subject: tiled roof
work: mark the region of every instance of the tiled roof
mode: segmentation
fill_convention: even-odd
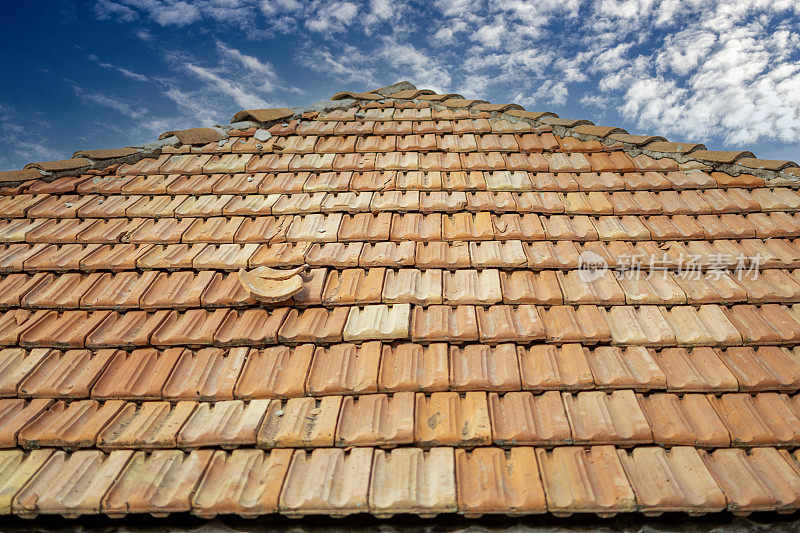
[[[301,109],[239,111],[229,126],[166,132],[155,144],[118,150],[80,150],[69,160],[34,164],[0,175],[0,512],[25,516],[148,513],[331,515],[464,514],[719,512],[800,509],[800,173],[794,163],[759,160],[746,151],[722,152],[553,115],[418,90],[405,82],[366,93],[340,92],[332,102]],[[582,261],[591,256],[611,267],[587,277]],[[653,275],[630,267],[634,259],[658,271]]]

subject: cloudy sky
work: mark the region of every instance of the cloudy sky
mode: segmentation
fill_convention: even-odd
[[[631,132],[659,134],[676,141],[698,141],[716,149],[746,148],[765,158],[800,160],[800,2],[794,0],[473,0],[49,0],[3,1],[0,101],[0,169],[20,168],[28,162],[69,157],[77,149],[107,148],[154,140],[161,132],[172,129],[228,122],[233,113],[242,108],[297,106],[328,99],[338,89],[365,90],[406,79],[421,87],[500,103],[515,102],[532,111],[554,111],[563,117],[590,119],[598,124],[620,126]]]

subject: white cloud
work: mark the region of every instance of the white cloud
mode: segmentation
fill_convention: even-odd
[[[306,27],[316,32],[337,32],[342,31],[354,21],[358,12],[358,6],[352,2],[346,1],[337,1],[335,2],[328,2],[316,3],[314,11],[311,17],[305,23]]]
[[[390,0],[97,0],[94,5],[97,18],[136,22],[136,30],[155,44],[147,26],[203,26],[217,43],[218,62],[192,57],[172,62],[173,68],[186,70],[199,84],[191,88],[172,81],[167,87],[181,87],[184,93],[242,103],[265,102],[281,84],[278,80],[282,62],[265,53],[243,52],[229,44],[235,42],[209,23],[221,23],[251,39],[270,39],[285,33],[301,45],[294,58],[300,75],[312,73],[320,84],[331,82],[355,89],[368,88],[407,78],[421,87],[495,101],[513,101],[536,105],[538,109],[573,104],[604,110],[605,115],[630,127],[692,140],[723,139],[728,143],[743,144],[771,139],[788,143],[800,141],[800,3],[795,0],[500,0],[436,0],[432,3]],[[123,75],[139,80],[133,70],[115,67]]]
[[[142,108],[134,108],[126,101],[116,96],[95,92],[87,91],[81,87],[75,82],[68,80],[71,85],[76,96],[86,103],[112,109],[127,117],[136,119],[146,115],[146,110]]]

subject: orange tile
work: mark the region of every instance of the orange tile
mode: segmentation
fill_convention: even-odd
[[[795,445],[800,439],[800,419],[786,395],[769,392],[765,392],[754,395],[730,393],[717,397],[709,395],[709,400],[730,433],[732,446]]]
[[[333,446],[337,420],[341,408],[342,396],[326,396],[322,398],[293,398],[286,400],[272,400],[259,428],[257,436],[258,446],[263,448],[302,447],[328,447]]]
[[[638,447],[629,452],[617,450],[622,465],[634,491],[640,510],[647,512],[682,511],[692,513],[701,513],[724,510],[727,502],[724,494],[696,450],[690,447],[678,446],[667,451],[657,447]]]
[[[306,392],[313,395],[333,394],[377,392],[377,377],[381,354],[381,343],[376,340],[358,345],[352,344],[339,344],[324,348],[317,348],[313,356],[306,384]]]
[[[87,350],[71,350],[64,352],[46,349],[34,349],[27,355],[24,350],[11,350],[0,351],[0,357],[6,352],[7,363],[15,363],[14,367],[3,366],[8,369],[6,375],[8,385],[14,384],[13,388],[6,386],[7,395],[18,395],[22,397],[88,398],[92,387],[116,354],[116,350],[105,349],[94,352]],[[36,361],[35,369],[31,366]]]
[[[629,388],[641,390],[662,389],[667,388],[667,380],[664,372],[659,365],[652,350],[644,347],[629,347],[622,349],[618,347],[601,346],[587,352],[587,359],[596,383],[599,388]]]
[[[404,343],[396,346],[384,345],[381,357],[378,379],[378,390],[387,392],[420,391],[425,392],[444,391],[449,389],[449,374],[447,345],[442,343],[431,344],[424,346],[417,344]]]
[[[256,434],[270,404],[271,400],[254,400],[246,402],[239,400],[227,400],[214,403],[201,403],[197,405],[191,416],[182,427],[177,437],[178,446],[185,449],[194,449],[199,447],[255,445],[256,441]]]
[[[226,351],[216,348],[207,348],[194,351],[190,350],[183,351],[163,388],[163,398],[181,399],[212,400],[232,399],[234,386],[248,355],[249,350],[243,346]]]
[[[510,515],[519,515],[546,512],[545,496],[533,448],[523,447],[515,447],[508,453],[499,448],[478,448],[471,452],[460,449],[456,450],[456,474],[459,511],[469,517],[487,513],[500,513]]]
[[[414,443],[414,417],[415,401],[413,392],[399,392],[391,396],[384,394],[361,395],[357,397],[347,396],[343,398],[337,425],[335,441],[337,446],[373,446],[390,447]]]
[[[237,376],[234,394],[237,398],[249,399],[262,398],[280,398],[300,396],[304,395],[304,387],[306,378],[314,349],[313,345],[302,345],[295,348],[283,346],[272,347],[259,350],[252,349],[248,350],[241,374]]]
[[[689,392],[718,391],[733,391],[738,390],[738,383],[736,378],[721,360],[717,351],[708,347],[698,347],[689,351],[682,348],[668,348],[655,353],[656,360],[666,376],[668,390]]]
[[[632,391],[628,390],[621,390],[608,393],[600,391],[590,391],[575,393],[561,393],[572,430],[574,443],[628,445],[652,442],[653,436],[647,420]]]
[[[127,448],[142,449],[174,448],[177,444],[176,438],[179,431],[196,407],[195,402],[183,401],[176,404],[165,402],[144,402],[139,405],[132,402],[127,402],[99,433],[97,437],[97,447],[105,449],[123,449]]]
[[[737,514],[743,514],[754,511],[768,510],[795,509],[800,505],[800,473],[787,452],[769,448],[755,448],[749,452],[739,449],[720,449],[708,454],[702,450],[698,452],[709,470],[724,493],[728,502],[728,509]]]
[[[416,341],[432,342],[449,341],[454,342],[477,341],[479,337],[477,319],[474,306],[461,306],[453,307],[446,305],[433,305],[426,308],[415,306],[412,317],[412,338]]]
[[[485,445],[491,443],[491,429],[485,392],[466,392],[462,398],[455,392],[436,392],[428,396],[419,392],[416,396],[416,420],[415,439],[418,444],[425,447],[443,445],[466,446]]]
[[[163,387],[184,350],[180,348],[167,349],[162,352],[152,348],[144,348],[130,352],[118,351],[92,389],[92,398],[114,398],[143,400],[148,399],[161,399]]]
[[[120,450],[107,454],[97,450],[89,450],[79,451],[69,454],[59,450],[54,452],[47,461],[13,499],[13,510],[15,514],[32,517],[38,514],[60,514],[65,516],[74,517],[85,514],[98,514],[101,509],[101,502],[107,492],[130,459],[133,452]]]
[[[0,447],[5,448],[14,448],[17,444],[17,437],[20,431],[35,419],[51,405],[51,400],[45,399],[33,399],[29,401],[23,399],[11,398],[6,399],[0,399]]]
[[[427,451],[417,448],[398,448],[391,451],[375,450],[370,482],[369,503],[369,512],[378,517],[387,517],[401,513],[413,513],[423,516],[433,516],[439,513],[455,512],[457,507],[454,452],[452,448],[437,447]]]
[[[184,512],[190,510],[192,496],[214,452],[210,450],[198,450],[189,454],[176,450],[157,450],[147,454],[141,451],[134,452],[125,469],[102,499],[102,510],[106,515],[117,516],[129,513],[141,513],[164,514],[174,512]]]
[[[275,450],[268,452],[250,449],[240,449],[227,453],[223,451],[215,451],[191,501],[192,513],[208,519],[217,514],[237,514],[248,517],[278,512],[278,496],[292,457],[292,450]]]
[[[571,432],[567,416],[558,391],[549,391],[539,395],[534,395],[529,392],[510,392],[501,396],[493,392],[488,395],[489,411],[494,443],[503,446],[531,445],[540,444],[544,445],[565,444],[571,442]]]

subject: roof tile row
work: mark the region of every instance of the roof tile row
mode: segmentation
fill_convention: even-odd
[[[74,516],[101,512],[114,516],[135,512],[164,513],[190,511],[205,517],[221,513],[236,513],[247,516],[279,512],[292,516],[323,513],[338,516],[367,511],[382,517],[408,512],[426,516],[457,511],[472,516],[499,511],[508,514],[593,512],[604,515],[633,510],[708,512],[727,508],[738,514],[759,510],[793,510],[800,507],[800,471],[794,457],[769,447],[746,451],[726,449],[709,453],[689,447],[678,447],[669,451],[647,446],[628,452],[608,446],[585,448],[575,447],[540,448],[518,447],[509,452],[496,448],[480,448],[470,452],[441,447],[425,450],[401,447],[390,452],[371,448],[263,451],[243,448],[232,452],[200,450],[188,454],[175,450],[160,450],[152,453],[125,451],[81,451],[70,453],[49,450],[0,452],[0,463],[8,474],[0,478],[0,513],[13,511],[24,516],[52,513]]]
[[[341,344],[324,348],[306,344],[295,347],[279,346],[261,349],[242,347],[225,350],[217,348],[194,350],[171,348],[163,351],[147,348],[126,352],[108,348],[96,351],[8,348],[0,351],[0,397],[131,399],[201,400],[250,399],[414,391],[481,391],[631,389],[646,391],[666,390],[680,392],[780,391],[794,392],[800,390],[800,354],[793,350],[772,346],[717,349],[707,347],[662,349],[602,346],[591,349],[576,344],[519,346],[513,344],[449,346],[445,344],[385,344],[370,342],[359,345]]]

